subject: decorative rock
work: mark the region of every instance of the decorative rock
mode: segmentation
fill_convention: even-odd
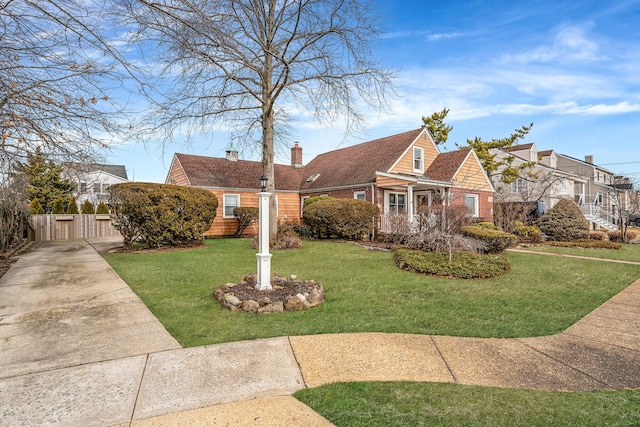
[[[322,293],[317,289],[313,289],[309,295],[307,299],[308,304],[309,303],[310,307],[314,307],[317,306],[323,302],[324,302],[324,297]]]
[[[298,298],[303,302],[307,301],[306,300],[306,298],[303,294],[299,293],[295,296]]]
[[[224,300],[225,296],[225,292],[222,287],[220,287],[215,290],[213,294],[215,299],[219,302],[221,302]]]
[[[264,306],[268,305],[272,303],[271,299],[267,297],[264,297],[259,300],[258,301],[258,302],[260,306]]]
[[[295,281],[297,280],[297,276],[293,274],[289,276],[290,280]]]
[[[272,313],[283,312],[284,310],[284,306],[282,302],[274,302],[258,309],[258,313]]]
[[[301,299],[296,296],[290,296],[285,299],[283,306],[285,311],[293,311],[302,310],[303,308],[303,303]]]
[[[260,307],[259,303],[253,300],[248,300],[242,302],[239,307],[242,311],[249,312],[253,313],[257,312]]]
[[[246,283],[251,284],[256,284],[257,282],[257,278],[255,274],[250,274],[252,273],[245,275],[244,280]]]
[[[231,295],[227,294],[225,297],[226,302],[233,306],[238,306],[241,304],[241,300],[233,295]]]

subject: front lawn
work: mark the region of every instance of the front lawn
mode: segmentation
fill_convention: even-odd
[[[321,414],[337,426],[361,427],[422,426],[594,426],[640,426],[640,391],[598,392],[547,392],[435,383],[411,383],[383,382],[379,383],[352,383],[336,384],[298,391],[294,396]]]
[[[175,338],[185,347],[278,336],[352,332],[384,332],[484,337],[527,337],[553,334],[562,331],[640,277],[640,266],[615,264],[510,252],[506,254],[512,266],[508,275],[490,279],[460,280],[436,278],[403,271],[396,267],[391,253],[366,250],[353,244],[306,240],[300,250],[274,252],[271,270],[282,275],[296,274],[300,279],[313,279],[325,285],[326,303],[311,310],[262,315],[230,312],[220,307],[211,294],[221,284],[240,281],[245,274],[256,271],[256,257],[248,239],[207,240],[203,248],[182,251],[133,254],[103,254],[105,258],[138,295]]]
[[[525,250],[536,251],[548,253],[554,253],[599,258],[640,262],[640,244],[622,244],[621,248],[617,250],[612,249],[560,247],[547,245],[541,244],[543,245],[534,245],[521,248]]]

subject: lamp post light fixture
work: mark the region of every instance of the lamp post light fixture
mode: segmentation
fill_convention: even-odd
[[[261,192],[266,192],[266,188],[268,180],[268,178],[263,174],[260,178]]]
[[[259,203],[259,251],[257,255],[257,266],[258,274],[256,286],[256,290],[262,291],[265,290],[272,290],[270,261],[272,256],[269,252],[269,200],[271,193],[266,192],[268,178],[263,174],[260,178],[261,192],[258,193]]]

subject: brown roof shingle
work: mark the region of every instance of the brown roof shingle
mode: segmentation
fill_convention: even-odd
[[[438,181],[451,181],[458,170],[469,154],[471,148],[465,148],[456,151],[448,152],[439,154],[433,162],[425,172],[425,177]]]
[[[236,161],[230,161],[225,158],[217,158],[177,153],[175,154],[192,186],[252,189],[259,190],[260,184],[259,179],[262,175],[263,171],[261,162],[240,160]],[[274,164],[276,190],[299,190],[302,173],[302,169],[286,165]]]
[[[394,163],[415,140],[424,129],[420,128],[414,130],[340,149],[319,155],[304,167],[304,175],[301,190],[308,190],[329,188],[375,182],[375,171],[387,172]],[[305,182],[308,178],[316,174],[320,174],[313,182]]]

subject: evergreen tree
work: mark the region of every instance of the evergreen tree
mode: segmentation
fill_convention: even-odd
[[[435,112],[430,116],[427,117],[423,116],[422,120],[424,124],[433,138],[436,145],[440,145],[445,143],[447,141],[449,132],[453,129],[453,127],[445,123],[444,120],[449,112],[451,110],[445,108],[439,112]]]
[[[96,213],[94,207],[94,206],[89,200],[85,200],[82,206],[81,214],[94,214]]]
[[[63,199],[59,198],[58,198],[53,201],[51,214],[64,214],[65,212]]]
[[[48,212],[52,211],[54,201],[58,198],[64,200],[71,196],[75,188],[71,180],[62,177],[63,168],[47,158],[39,146],[34,153],[27,155],[27,164],[21,166],[21,171],[26,174],[28,182],[28,198],[31,200],[37,198],[45,211]]]
[[[109,210],[108,206],[104,202],[100,202],[97,207],[96,212],[96,214],[109,214]]]
[[[31,212],[33,215],[37,215],[44,214],[44,210],[42,206],[37,198],[34,198],[31,202]]]
[[[68,203],[65,214],[79,214],[77,203],[75,197],[71,197],[71,198]]]

